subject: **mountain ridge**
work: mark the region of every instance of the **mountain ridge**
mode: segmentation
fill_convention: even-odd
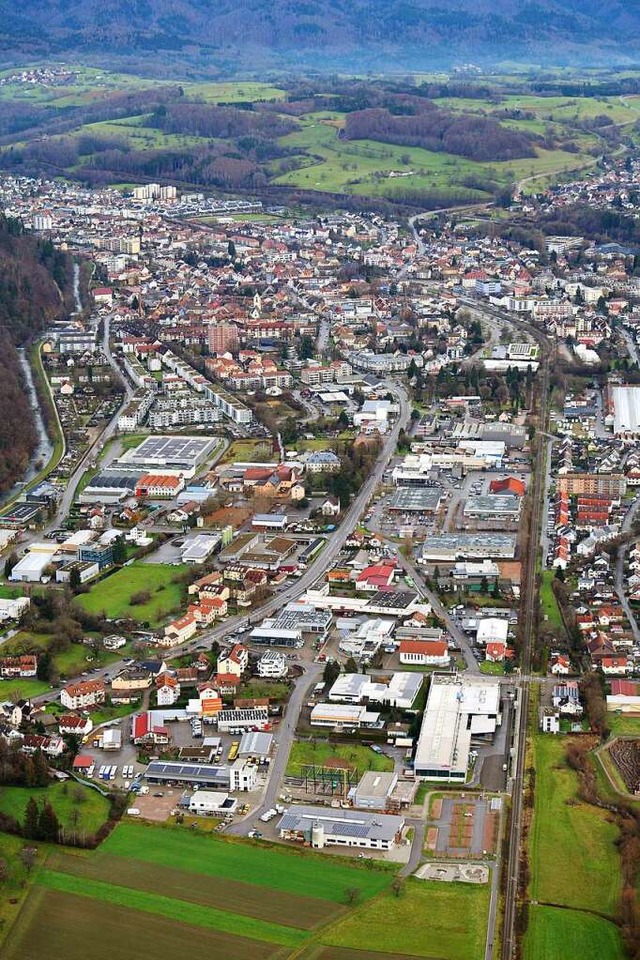
[[[484,64],[505,60],[544,64],[620,65],[640,62],[640,15],[623,0],[581,0],[441,0],[318,0],[313,4],[305,0],[275,0],[267,5],[263,0],[124,0],[88,0],[79,6],[75,0],[23,0],[18,9],[12,0],[0,0],[0,54],[4,60],[13,56],[68,54],[126,59],[138,55],[165,52],[170,63],[181,57],[186,64],[210,65],[212,71],[235,62],[238,68],[255,68],[372,69],[384,72],[385,67],[417,71],[452,66],[463,61]]]

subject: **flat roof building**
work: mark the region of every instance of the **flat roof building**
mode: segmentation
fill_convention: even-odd
[[[362,809],[369,809],[383,811],[387,808],[390,797],[398,781],[398,774],[370,771],[366,771],[353,792],[353,803],[355,807]]]
[[[404,818],[376,813],[372,814],[348,809],[328,809],[324,807],[304,806],[292,806],[285,813],[277,826],[281,839],[307,842],[316,849],[321,849],[325,846],[339,846],[371,849],[388,850],[400,842],[405,823]]]
[[[494,735],[498,721],[500,709],[500,686],[497,678],[483,677],[462,677],[452,674],[433,674],[415,755],[414,768],[416,777],[427,780],[464,783],[468,774],[472,736],[485,737]]]
[[[454,562],[458,560],[494,558],[513,559],[515,555],[516,545],[516,538],[514,534],[492,533],[482,533],[473,534],[442,534],[427,537],[424,542],[418,560],[423,563],[449,561]]]

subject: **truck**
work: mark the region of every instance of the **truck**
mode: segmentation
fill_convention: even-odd
[[[267,823],[271,821],[275,817],[279,814],[276,808],[271,808],[261,815],[259,819],[263,822]]]

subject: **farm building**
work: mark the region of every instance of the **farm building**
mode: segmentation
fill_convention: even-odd
[[[326,846],[339,846],[364,849],[390,850],[401,841],[405,822],[402,816],[392,816],[376,813],[370,814],[349,809],[328,809],[324,807],[304,806],[294,806],[287,810],[278,824],[279,835],[282,839],[308,843],[314,848],[321,849]]]

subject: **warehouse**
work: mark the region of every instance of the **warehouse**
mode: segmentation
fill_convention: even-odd
[[[208,788],[220,791],[245,791],[250,790],[255,786],[256,780],[255,766],[243,763],[232,766],[219,766],[207,764],[195,764],[176,762],[151,761],[143,775],[145,779],[151,783],[165,784],[190,785],[199,788]]]
[[[306,843],[317,849],[322,849],[326,846],[339,846],[364,849],[389,850],[402,841],[402,834],[405,824],[404,818],[400,816],[391,816],[378,813],[369,814],[349,809],[336,809],[328,810],[324,807],[304,806],[295,806],[288,809],[277,826],[281,839]]]
[[[419,672],[408,672],[394,673],[388,682],[376,682],[368,676],[363,674],[348,673],[342,674],[336,679],[328,694],[329,700],[348,703],[357,703],[367,701],[378,704],[387,703],[392,706],[402,709],[411,709],[423,682],[423,676]]]
[[[407,513],[435,514],[439,509],[442,498],[442,492],[440,488],[434,487],[429,488],[401,487],[394,494],[388,508],[389,512]]]
[[[519,519],[521,508],[521,500],[516,496],[497,494],[470,497],[464,504],[464,516],[468,518],[510,520],[515,522]]]
[[[470,559],[476,559],[483,560],[488,558],[513,559],[515,555],[516,545],[516,537],[511,534],[489,533],[479,534],[445,534],[430,536],[425,539],[419,558],[420,563],[451,561]]]
[[[218,728],[218,732],[228,732],[231,730],[257,730],[266,728],[269,724],[268,717],[268,710],[267,706],[258,706],[252,709],[232,709],[220,711],[217,716]]]
[[[626,439],[638,439],[640,435],[640,386],[614,385],[610,387],[610,395],[613,407],[613,431],[616,436]]]
[[[460,677],[455,674],[433,674],[426,707],[416,750],[414,769],[416,777],[431,781],[465,783],[469,768],[472,737],[483,738],[492,737],[499,722],[500,704],[500,688],[498,678],[482,677]]]
[[[212,455],[218,444],[217,438],[160,435],[147,437],[134,449],[130,450],[121,457],[119,462],[128,466],[139,466],[146,470],[158,469],[165,473],[179,473],[189,478],[195,474],[197,467]]]
[[[325,638],[327,634],[332,621],[332,614],[328,611],[315,609],[312,605],[299,602],[289,603],[274,619],[265,622],[262,626],[268,625],[278,629],[298,631],[304,636],[306,634],[313,637]]]
[[[369,809],[383,812],[388,807],[390,798],[398,782],[398,776],[394,773],[383,773],[372,771],[366,771],[354,791],[352,798],[354,806],[361,809]]]
[[[86,503],[96,502],[114,504],[134,495],[141,470],[137,469],[128,471],[123,469],[115,470],[105,469],[97,474],[84,489],[80,495],[81,502]]]
[[[246,732],[242,736],[238,753],[239,757],[266,757],[270,754],[272,746],[273,738],[272,734],[261,732]]]
[[[30,550],[12,568],[9,578],[12,582],[39,582],[43,576],[45,570],[51,563],[57,547],[46,544],[32,544]]]
[[[203,564],[219,545],[222,539],[222,535],[218,533],[213,535],[201,534],[189,538],[184,542],[181,553],[181,559],[183,563],[194,564]]]

